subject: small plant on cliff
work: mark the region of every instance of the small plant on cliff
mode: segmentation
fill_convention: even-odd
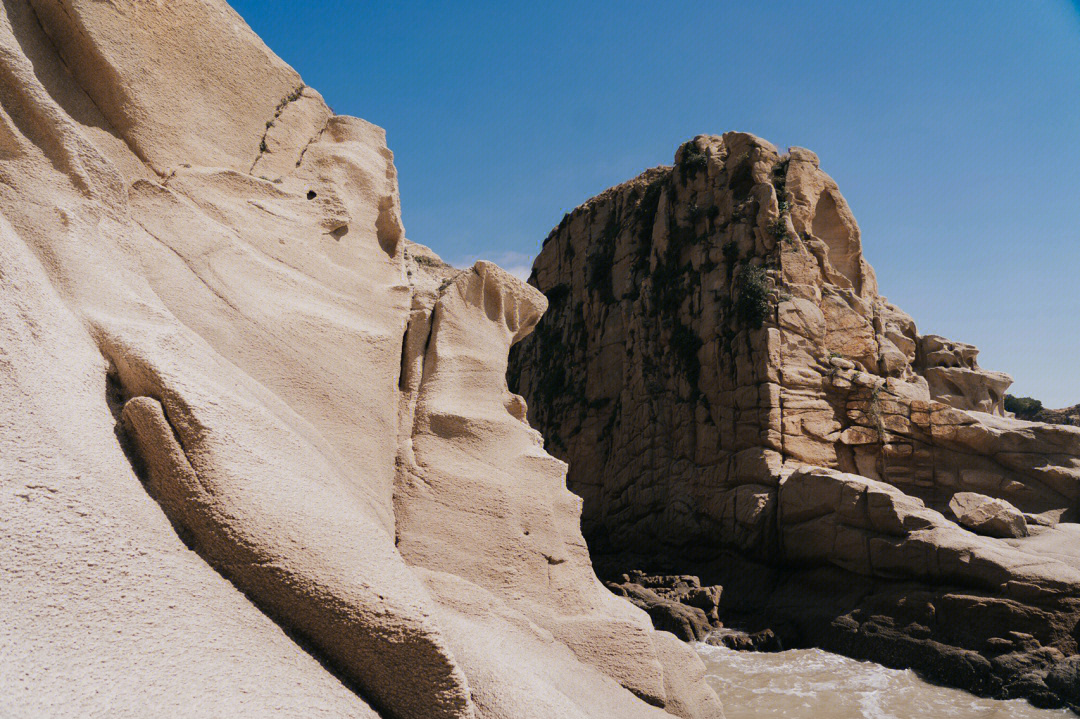
[[[1030,397],[1017,397],[1006,393],[1004,400],[1004,409],[1009,412],[1013,413],[1019,417],[1028,417],[1036,415],[1043,409],[1043,405],[1041,401]]]
[[[699,206],[694,202],[690,202],[688,206],[687,217],[692,225],[696,224],[700,219],[706,215],[706,208]]]
[[[767,283],[768,279],[765,270],[759,267],[744,267],[740,272],[738,278],[738,293],[736,301],[736,313],[741,321],[752,328],[757,329],[761,328],[771,312],[770,300],[771,294]]]
[[[873,423],[876,430],[879,436],[880,441],[885,442],[885,434],[886,432],[882,410],[880,392],[881,394],[881,386],[874,388],[871,392],[868,405],[868,416]]]
[[[707,169],[707,155],[698,147],[696,142],[692,140],[684,144],[683,149],[682,161],[680,165],[680,171],[682,179],[684,182],[689,178],[693,178],[698,172]]]
[[[781,214],[773,222],[770,227],[771,232],[778,241],[785,241],[790,242],[792,241],[787,230],[787,225],[785,219],[785,215]]]
[[[414,258],[419,265],[435,268],[442,268],[449,267],[449,265],[437,258],[426,255],[415,255]]]
[[[305,85],[301,84],[281,100],[275,110],[275,119],[283,111],[285,107],[291,103],[296,101],[300,98],[305,87]]]
[[[778,207],[778,215],[771,225],[770,229],[774,237],[779,241],[784,241],[792,243],[793,239],[788,232],[786,220],[790,213],[790,205],[786,193],[781,186],[777,189]]]

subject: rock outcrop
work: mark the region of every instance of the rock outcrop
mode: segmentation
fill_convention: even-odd
[[[608,593],[593,573],[579,526],[580,500],[565,487],[565,464],[547,454],[505,381],[507,350],[532,330],[548,302],[543,295],[487,262],[459,272],[403,237],[395,167],[382,130],[359,119],[336,116],[290,67],[273,55],[223,1],[15,0],[0,8],[0,480],[0,678],[3,712],[27,716],[204,716],[513,717],[720,717],[723,713],[694,652],[653,629],[646,614]]]
[[[1026,517],[1008,502],[972,492],[957,492],[949,502],[949,509],[960,524],[974,532],[988,536],[1004,538],[1018,538],[1028,536]]]
[[[725,587],[720,614],[777,626],[786,646],[810,643],[931,672],[939,679],[998,696],[1028,696],[1051,703],[1065,696],[1044,681],[1058,661],[1077,654],[1080,551],[1070,542],[1080,500],[1080,430],[1012,419],[1002,409],[1009,376],[979,368],[973,346],[918,332],[914,320],[878,294],[876,277],[862,255],[861,234],[851,210],[812,152],[794,147],[786,154],[750,134],[698,137],[679,148],[674,166],[655,168],[592,199],[563,218],[544,243],[529,281],[549,298],[550,308],[534,333],[511,351],[510,386],[528,400],[530,421],[544,433],[549,451],[569,462],[568,486],[583,497],[583,530],[600,566],[644,567],[647,571],[695,574]],[[1015,507],[1032,525],[1030,538],[1005,540],[977,536],[950,519],[950,501],[973,492]],[[1011,514],[1011,534],[1023,535]]]

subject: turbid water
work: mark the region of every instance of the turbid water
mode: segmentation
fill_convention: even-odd
[[[911,671],[890,669],[871,662],[862,662],[816,649],[766,653],[738,652],[726,648],[700,644],[696,646],[708,669],[708,681],[723,700],[727,719],[907,719],[914,717],[961,719],[1060,719],[1073,716],[1069,712],[1037,709],[1023,700],[1003,701],[981,698],[959,690],[935,686],[920,679]]]

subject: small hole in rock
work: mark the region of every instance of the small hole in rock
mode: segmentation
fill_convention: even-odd
[[[313,190],[309,190],[306,195],[308,200],[312,200],[316,198],[317,197],[317,193]]]

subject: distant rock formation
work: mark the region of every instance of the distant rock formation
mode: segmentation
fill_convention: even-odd
[[[549,451],[569,462],[568,486],[583,497],[583,529],[598,564],[617,574],[617,565],[676,574],[691,573],[724,586],[721,613],[790,628],[795,640],[929,671],[939,679],[997,696],[1029,696],[1044,703],[1062,701],[1044,678],[1064,657],[1076,655],[1080,614],[1080,552],[1075,522],[1080,501],[1080,430],[1006,418],[1003,403],[1010,376],[978,367],[976,347],[917,332],[914,320],[878,294],[876,278],[862,255],[861,233],[847,204],[812,152],[794,147],[784,156],[764,140],[742,133],[698,137],[680,147],[672,167],[657,167],[588,201],[567,215],[545,241],[529,281],[546,294],[551,306],[534,333],[511,351],[510,386],[528,400],[530,421],[545,434]],[[1033,525],[1028,539],[997,539],[975,535],[955,522],[949,503],[960,493],[976,493],[1013,507]]]
[[[1080,404],[1060,409],[1052,409],[1044,408],[1031,420],[1046,423],[1080,426]]]
[[[565,488],[565,464],[547,454],[505,381],[507,349],[531,331],[548,302],[539,292],[487,262],[458,272],[403,236],[395,168],[381,128],[334,113],[219,0],[13,0],[0,7],[0,402],[0,704],[22,716],[331,716],[421,718],[722,717],[694,651],[652,628],[648,615],[609,593],[594,575],[579,527],[580,500]]]

